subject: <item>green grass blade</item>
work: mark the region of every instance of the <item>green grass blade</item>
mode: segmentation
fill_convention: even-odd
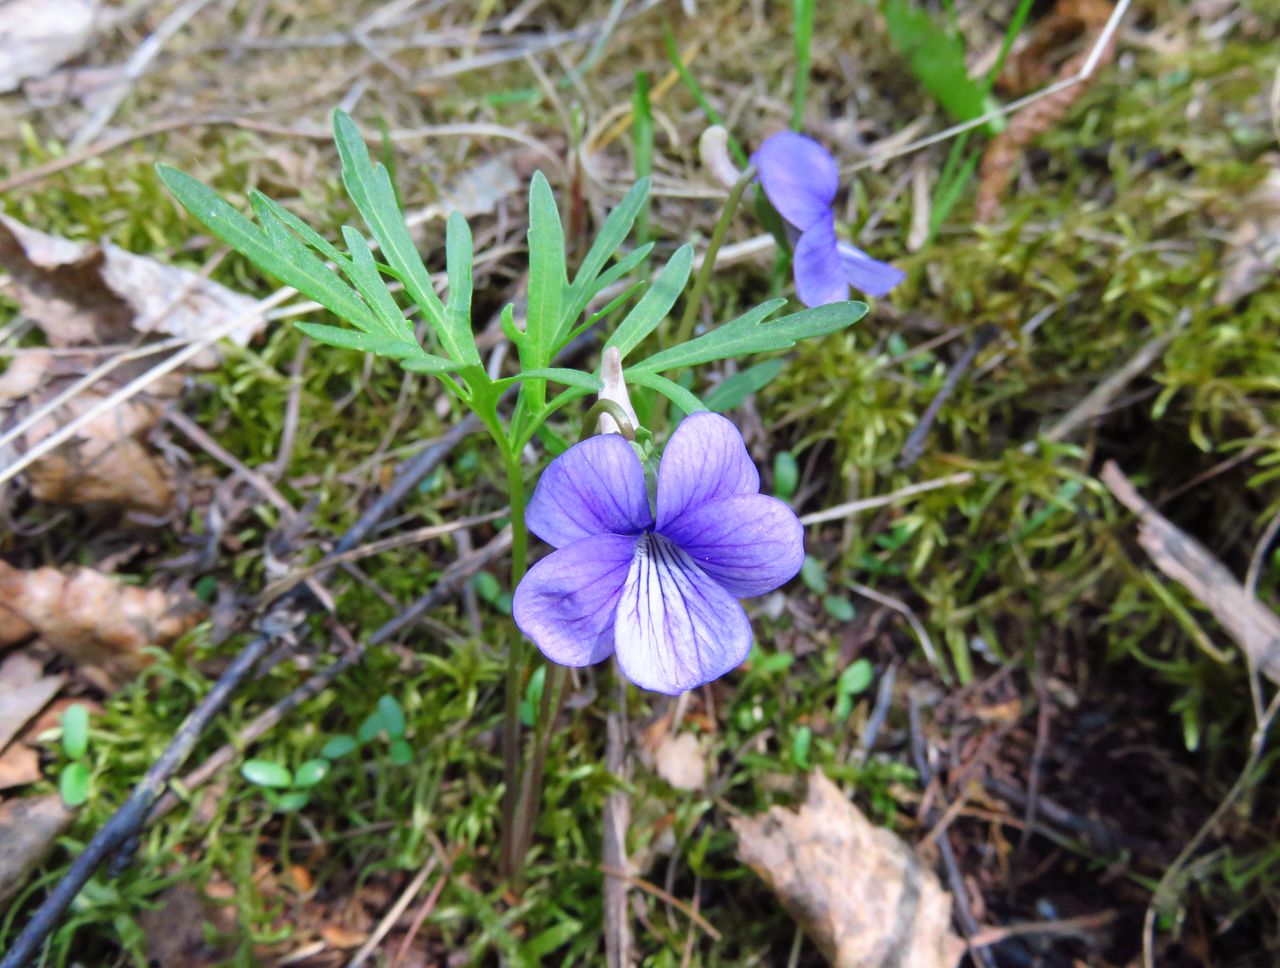
[[[809,82],[811,62],[811,50],[815,5],[814,0],[792,0],[795,56],[795,64],[791,126],[794,131],[802,130],[805,103]]]
[[[723,118],[710,102],[698,82],[689,71],[681,57],[669,24],[664,23],[664,40],[668,57],[682,82],[712,124],[725,126]],[[745,167],[749,160],[748,155],[730,132],[728,138],[729,148],[740,166]]]
[[[649,79],[645,71],[637,71],[634,76],[632,123],[633,146],[636,179],[648,180],[652,173],[654,138],[654,121],[650,102]],[[636,238],[641,243],[649,242],[649,199],[646,195],[636,219]]]
[[[772,359],[750,367],[727,378],[703,397],[704,403],[709,410],[716,412],[723,412],[741,405],[747,397],[766,386],[780,374],[784,364],[783,359]]]

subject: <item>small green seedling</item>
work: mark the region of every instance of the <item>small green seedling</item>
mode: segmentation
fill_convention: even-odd
[[[89,794],[91,775],[87,761],[88,741],[88,710],[84,705],[74,704],[64,712],[61,723],[62,734],[61,741],[63,749],[70,762],[63,767],[59,777],[59,790],[65,806],[76,807],[86,803]]]
[[[870,686],[874,678],[874,668],[869,660],[861,658],[853,662],[843,671],[837,683],[837,701],[834,715],[837,722],[843,722],[847,720],[853,709],[853,698],[865,692]]]
[[[327,776],[331,768],[330,762],[323,758],[314,758],[304,762],[294,771],[279,763],[261,759],[250,759],[241,766],[241,772],[245,779],[262,788],[263,797],[279,812],[291,812],[299,810],[309,802],[311,788]]]

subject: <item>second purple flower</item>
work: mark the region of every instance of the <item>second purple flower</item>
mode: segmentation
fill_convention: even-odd
[[[848,299],[850,286],[874,297],[883,296],[902,281],[905,274],[890,264],[876,260],[836,236],[832,207],[838,187],[838,169],[832,156],[817,141],[792,131],[783,131],[768,138],[752,158],[766,196],[794,233],[794,273],[798,299],[811,307]]]

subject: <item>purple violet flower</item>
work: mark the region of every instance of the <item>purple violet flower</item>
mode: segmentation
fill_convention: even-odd
[[[815,140],[792,131],[782,131],[767,139],[752,158],[767,197],[794,233],[794,274],[798,299],[811,307],[849,299],[849,285],[873,297],[883,296],[902,281],[905,273],[888,264],[874,259],[852,245],[837,239],[832,208],[838,185],[838,171],[833,157]]]
[[[618,434],[604,434],[582,441],[551,462],[539,482],[526,510],[529,529],[557,549],[532,567],[517,587],[512,608],[516,622],[550,660],[566,666],[587,666],[616,654],[623,675],[640,687],[673,696],[715,679],[742,664],[750,650],[753,632],[738,599],[768,593],[797,575],[803,560],[803,527],[785,502],[759,493],[759,475],[735,426],[723,416],[703,411],[687,417],[672,434],[657,472],[655,511],[651,509],[643,466],[631,444]]]

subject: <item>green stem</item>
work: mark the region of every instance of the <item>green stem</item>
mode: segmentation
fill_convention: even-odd
[[[517,849],[516,830],[520,774],[520,741],[521,725],[519,715],[520,686],[524,663],[524,639],[517,634],[509,650],[505,689],[505,716],[503,736],[504,774],[504,792],[502,808],[501,867],[507,877],[518,880],[523,859]],[[512,544],[511,585],[513,591],[523,577],[527,567],[528,534],[525,519],[525,487],[518,454],[505,452],[506,473],[511,512]]]
[[[673,346],[681,345],[692,337],[698,311],[714,270],[716,258],[745,189],[752,183],[757,173],[754,165],[748,165],[728,194],[725,205],[714,229],[679,326]]]

